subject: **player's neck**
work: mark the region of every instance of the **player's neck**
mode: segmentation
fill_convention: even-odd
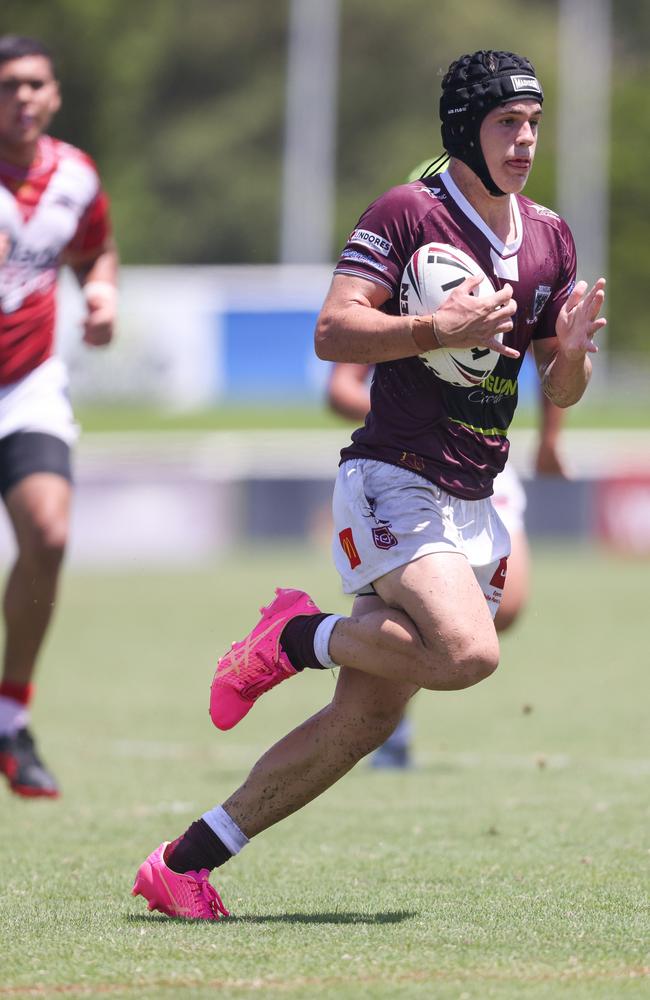
[[[508,195],[498,197],[491,195],[474,172],[461,161],[453,159],[449,167],[449,173],[463,195],[481,217],[491,231],[506,244],[510,242],[515,235],[511,207],[511,199]]]
[[[0,160],[13,166],[20,168],[28,169],[34,162],[37,158],[40,138],[28,143],[14,144],[5,142],[0,139]]]

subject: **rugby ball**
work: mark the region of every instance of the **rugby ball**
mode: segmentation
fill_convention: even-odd
[[[476,262],[466,253],[448,244],[432,242],[417,249],[406,266],[401,282],[400,307],[401,315],[430,315],[436,310],[452,291],[467,278],[474,275],[483,276],[483,281],[471,293],[481,298],[493,294],[495,290],[491,282]],[[442,348],[420,355],[421,360],[436,376],[453,386],[466,388],[479,385],[491,374],[501,356],[490,348]],[[498,339],[502,341],[502,334],[497,334]]]

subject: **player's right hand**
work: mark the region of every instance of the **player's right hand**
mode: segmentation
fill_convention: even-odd
[[[481,275],[469,277],[450,294],[434,313],[435,331],[441,346],[459,348],[489,348],[500,354],[518,359],[520,352],[504,345],[497,339],[497,335],[506,333],[513,329],[512,317],[517,309],[512,287],[509,283],[493,294],[479,298],[472,293],[484,279]]]
[[[87,313],[84,322],[84,332],[83,339],[86,344],[95,347],[107,346],[113,338],[116,319],[117,299],[117,290],[112,283],[105,281],[90,281],[84,287],[84,294],[86,299]]]

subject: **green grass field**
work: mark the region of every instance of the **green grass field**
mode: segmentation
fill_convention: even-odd
[[[137,431],[208,430],[248,430],[262,428],[266,430],[292,428],[309,429],[350,428],[350,424],[329,412],[317,402],[311,405],[282,406],[278,405],[230,405],[208,409],[179,412],[124,406],[77,408],[77,416],[85,432],[92,433]],[[626,429],[650,427],[650,410],[644,400],[633,397],[623,401],[586,403],[567,410],[566,425],[567,429]],[[539,419],[538,409],[521,406],[517,411],[513,428],[537,427]]]
[[[326,552],[317,549],[235,553],[211,571],[133,575],[68,573],[42,671],[34,721],[44,754],[62,781],[65,796],[58,802],[18,801],[0,786],[0,997],[244,998],[248,997],[431,998],[438,1000],[607,1000],[646,997],[650,994],[648,664],[646,621],[648,564],[577,549],[562,553],[545,545],[534,552],[535,601],[515,631],[504,639],[501,669],[490,680],[465,693],[420,695],[414,703],[417,767],[408,773],[374,772],[362,763],[347,778],[302,812],[264,834],[213,878],[235,917],[220,924],[194,924],[149,914],[142,899],[129,896],[135,869],[148,852],[229,794],[265,747],[329,699],[335,679],[329,672],[304,674],[273,692],[231,733],[217,734],[207,718],[207,695],[215,654],[247,630],[275,584],[306,586],[328,609],[347,609]]]

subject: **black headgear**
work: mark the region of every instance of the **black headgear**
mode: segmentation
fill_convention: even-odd
[[[452,64],[442,82],[442,95],[440,101],[441,134],[444,147],[450,155],[463,161],[474,171],[493,195],[501,196],[505,194],[494,182],[489,172],[480,143],[480,126],[488,112],[499,105],[521,98],[535,98],[541,103],[543,99],[542,88],[535,75],[534,67],[528,59],[510,52],[480,50],[471,55],[464,55]]]

